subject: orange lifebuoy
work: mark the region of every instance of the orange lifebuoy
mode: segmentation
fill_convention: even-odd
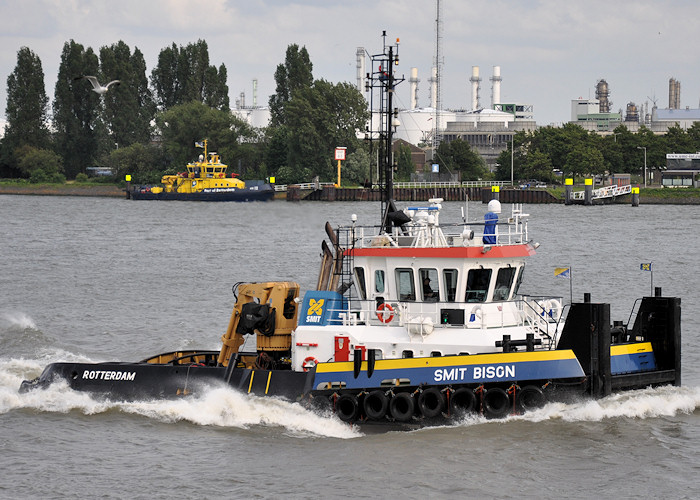
[[[318,363],[317,359],[312,356],[308,356],[310,357],[305,358],[302,364],[302,368],[304,372],[308,372],[311,369],[315,367]]]
[[[377,308],[377,312],[376,312],[378,319],[384,323],[388,323],[391,322],[394,316],[394,309],[389,303],[383,302]],[[390,311],[388,317],[385,317],[384,310]]]

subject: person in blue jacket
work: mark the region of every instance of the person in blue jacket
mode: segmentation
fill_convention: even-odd
[[[483,242],[486,245],[497,244],[497,238],[496,227],[498,220],[498,215],[501,211],[501,206],[499,201],[494,199],[489,202],[487,206],[488,212],[484,215],[485,225],[484,223]]]

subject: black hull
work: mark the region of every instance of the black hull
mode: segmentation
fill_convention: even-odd
[[[32,381],[25,381],[20,388],[20,393],[36,388],[46,387],[60,380],[64,380],[72,390],[91,393],[99,397],[116,400],[171,399],[180,396],[197,394],[216,386],[228,386],[246,393],[259,395],[276,396],[295,401],[310,391],[310,385],[313,379],[313,373],[301,373],[284,370],[271,371],[239,368],[229,371],[226,367],[214,366],[203,366],[198,364],[182,365],[142,363],[108,363],[95,364],[83,363],[55,363],[48,365],[40,377]]]
[[[130,197],[135,200],[183,201],[193,201],[224,202],[229,201],[238,202],[269,201],[274,198],[274,189],[268,185],[257,187],[231,190],[210,190],[194,193],[172,193],[166,192],[154,193],[149,190],[143,189],[136,189],[130,192]]]

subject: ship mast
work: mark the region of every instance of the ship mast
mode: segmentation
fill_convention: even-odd
[[[370,94],[370,105],[372,113],[370,138],[377,141],[378,151],[377,157],[378,179],[382,195],[381,196],[382,227],[384,231],[391,232],[391,222],[387,216],[388,212],[395,211],[393,196],[393,181],[394,163],[392,149],[394,122],[399,109],[393,110],[393,97],[395,86],[403,81],[404,77],[395,77],[394,68],[398,63],[398,51],[399,39],[397,38],[395,44],[386,46],[386,31],[382,31],[383,49],[381,53],[371,56],[372,66],[372,72],[367,74],[367,90],[373,90]],[[374,105],[375,93],[375,89],[379,101],[378,109],[375,110]]]

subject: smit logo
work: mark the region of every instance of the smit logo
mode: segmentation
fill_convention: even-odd
[[[322,315],[324,302],[325,299],[319,299],[318,301],[314,299],[310,299],[309,306],[307,313],[307,315],[313,315],[315,314],[319,316]]]

